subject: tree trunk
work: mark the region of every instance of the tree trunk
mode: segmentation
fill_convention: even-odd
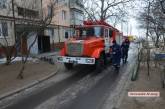
[[[25,67],[25,63],[23,63],[22,67],[17,77],[19,79],[23,79],[24,78],[23,75]]]

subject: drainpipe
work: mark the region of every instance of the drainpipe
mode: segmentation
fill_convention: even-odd
[[[69,6],[70,18],[69,23],[70,21],[70,28],[69,26],[70,30],[70,34],[69,32],[70,36],[69,36],[70,38],[72,34],[71,21],[71,16],[72,18],[71,14],[72,16],[71,12],[71,8],[70,10],[71,6],[70,7],[71,3],[71,0],[69,0]]]
[[[60,42],[61,37],[60,39],[61,36],[60,33],[60,29],[59,31],[60,27],[59,21],[60,17],[59,15],[57,20],[58,22],[57,28],[58,30],[58,41],[60,44],[61,40]],[[59,6],[59,4],[56,5]]]
[[[15,16],[14,4],[14,0],[12,0],[12,11],[14,22],[13,20],[14,26],[14,32],[15,42],[16,44],[16,29]]]
[[[60,44],[60,30],[59,32],[60,27],[58,23],[58,32],[59,42]]]

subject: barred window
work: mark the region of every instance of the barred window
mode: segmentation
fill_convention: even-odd
[[[7,0],[0,0],[0,8],[3,9],[7,8]]]
[[[0,25],[0,36],[5,37],[9,36],[8,35],[8,27],[7,22],[1,22]]]

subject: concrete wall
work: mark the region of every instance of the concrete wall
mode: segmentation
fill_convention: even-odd
[[[14,30],[13,32],[14,25],[12,21],[10,21],[0,20],[0,32],[1,30],[0,39],[0,43],[4,45],[4,47],[5,45],[6,47],[8,42],[8,46],[11,46],[15,43],[15,41]],[[2,27],[1,22],[6,22],[7,23],[7,27],[8,27],[6,31],[7,31],[8,35],[6,36],[5,36],[7,40],[7,43],[6,42],[6,41],[2,33]]]
[[[11,0],[7,0],[3,2],[5,3],[3,5],[6,7],[2,7],[2,4],[0,7],[0,33],[1,31],[0,38],[0,43],[4,45],[7,45],[8,42],[8,46],[12,46],[14,44],[15,40],[15,38],[13,28],[14,28],[13,25],[13,21],[7,18],[4,18],[4,16],[7,17],[12,17],[12,10],[11,9],[12,5],[10,4]],[[7,24],[7,28],[8,32],[7,30],[8,36],[6,36],[7,42],[6,44],[6,42],[3,35],[2,34],[2,24],[1,26],[2,22],[6,22]]]
[[[1,22],[7,22],[8,32],[7,41],[8,41],[10,46],[12,46],[15,42],[14,27],[13,17],[12,8],[12,3],[11,1],[13,0],[7,0],[4,2],[5,6],[6,7],[0,7],[0,29],[1,27]],[[15,15],[16,18],[23,18],[22,16],[18,16],[18,8],[16,7],[20,7],[34,10],[38,10],[40,13],[41,9],[41,4],[40,0],[14,0],[14,5],[15,3],[14,7]],[[4,44],[4,45],[6,44],[4,39],[2,35],[0,37],[0,42]],[[16,23],[18,23],[17,20]]]
[[[49,29],[46,29],[45,31],[45,35],[46,35],[50,36],[51,44],[54,43],[64,42],[65,40],[65,32],[69,30],[68,29],[70,25],[70,15],[69,0],[64,0],[66,1],[57,2],[59,3],[54,3],[53,9],[54,15],[52,19],[52,20],[51,24],[55,26],[53,27],[49,27],[48,27]],[[52,0],[43,0],[43,7],[44,13],[48,12],[48,7],[52,2]],[[53,35],[51,34],[50,29],[50,28],[51,28],[51,31],[53,28],[54,33]],[[65,12],[65,18],[64,20],[63,16]]]
[[[65,32],[68,32],[68,37],[72,36],[70,34],[71,32],[69,31],[71,31],[69,27],[60,26],[58,27],[59,26],[55,26],[57,27],[47,28],[44,33],[46,36],[50,36],[50,42],[51,44],[54,43],[64,42],[66,40],[65,36]]]

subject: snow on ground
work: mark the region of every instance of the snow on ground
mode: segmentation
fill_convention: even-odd
[[[12,59],[12,63],[15,62],[22,61],[22,57],[16,57],[13,61]],[[1,58],[0,60],[0,64],[5,64],[6,62],[6,58]],[[30,61],[31,60],[36,61],[36,59],[34,58],[29,57],[27,60]]]

